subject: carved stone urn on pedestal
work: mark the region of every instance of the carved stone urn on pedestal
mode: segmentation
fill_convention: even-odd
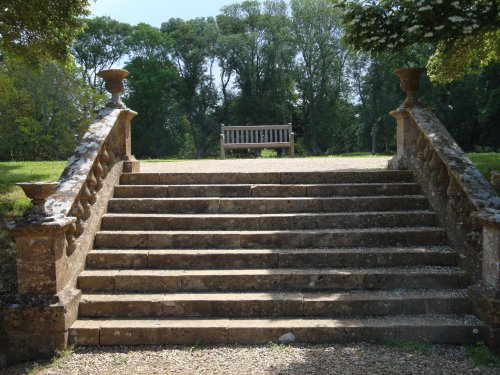
[[[420,86],[420,76],[425,70],[421,68],[402,68],[394,71],[394,74],[400,78],[400,88],[408,95],[402,103],[401,102],[400,108],[410,108],[421,104],[416,98],[416,92]]]
[[[45,209],[45,203],[48,197],[52,192],[59,184],[58,182],[36,182],[32,183],[24,182],[15,184],[22,188],[26,196],[32,200],[33,207],[28,215],[31,217],[42,217],[47,216]]]
[[[122,69],[110,69],[101,71],[96,75],[104,79],[105,83],[105,88],[112,96],[107,105],[108,107],[117,108],[125,108],[124,104],[120,98],[120,93],[124,91],[124,86],[123,79],[130,73],[126,70]]]

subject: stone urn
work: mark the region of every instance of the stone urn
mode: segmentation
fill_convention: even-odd
[[[45,209],[45,203],[48,197],[52,192],[59,184],[59,182],[36,182],[32,183],[24,182],[15,184],[22,188],[26,196],[32,200],[33,207],[31,211],[29,212],[29,216],[47,216]]]
[[[410,108],[421,104],[416,98],[416,93],[420,86],[420,76],[425,70],[421,68],[402,68],[394,71],[394,74],[400,78],[400,87],[407,95],[404,101],[401,103],[400,107],[405,108]]]
[[[125,108],[124,104],[120,98],[120,93],[124,91],[124,86],[123,79],[130,73],[126,70],[122,69],[110,69],[101,71],[96,75],[104,79],[105,83],[105,88],[112,96],[107,105],[108,107],[117,108]]]

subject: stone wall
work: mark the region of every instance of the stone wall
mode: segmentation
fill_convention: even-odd
[[[9,228],[16,241],[17,273],[18,288],[14,303],[10,304],[4,311],[4,324],[8,339],[7,360],[11,362],[52,356],[56,350],[67,346],[69,326],[76,320],[81,293],[77,288],[77,277],[84,268],[87,254],[90,250],[102,216],[105,212],[114,187],[123,171],[138,171],[138,164],[130,153],[130,121],[137,113],[123,107],[102,109],[83,138],[64,170],[55,188],[53,183],[39,183],[32,190],[30,184],[25,184],[25,191],[38,190],[38,196],[34,197],[34,207],[25,217],[9,224]],[[39,192],[49,187],[49,196],[40,203]]]
[[[395,169],[409,169],[413,171],[418,182],[429,199],[448,235],[450,244],[458,252],[460,265],[471,275],[472,284],[468,289],[475,308],[475,313],[489,325],[490,331],[489,345],[499,348],[500,321],[500,198],[493,187],[482,175],[461,149],[450,134],[432,111],[417,101],[413,101],[410,105],[406,102],[390,114],[397,120],[397,155],[389,162],[389,167]]]

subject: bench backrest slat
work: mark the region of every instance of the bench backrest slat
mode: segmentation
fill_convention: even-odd
[[[294,158],[294,134],[292,128],[292,124],[287,125],[259,125],[237,126],[229,126],[221,125],[221,158],[224,159],[225,155],[225,148],[263,148],[268,147],[275,148],[290,148],[290,156]]]

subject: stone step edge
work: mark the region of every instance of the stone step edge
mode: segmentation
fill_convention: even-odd
[[[176,178],[189,177],[193,180],[193,176],[199,176],[203,178],[209,177],[213,178],[241,176],[255,178],[259,179],[264,178],[269,178],[276,183],[290,183],[286,181],[295,178],[315,176],[320,176],[324,177],[329,176],[334,176],[337,178],[349,178],[361,176],[365,178],[368,176],[372,177],[398,178],[399,182],[414,182],[414,176],[413,171],[405,170],[370,169],[372,170],[353,170],[331,171],[319,171],[307,172],[303,171],[275,172],[185,172],[135,172],[122,175],[120,181],[125,180],[133,181],[135,179],[144,178],[152,180],[157,179],[160,184],[163,177],[172,177]],[[354,180],[363,181],[363,178],[356,178]]]
[[[486,326],[472,315],[429,315],[395,315],[388,319],[384,317],[370,317],[355,319],[326,319],[322,318],[308,319],[300,318],[296,319],[264,318],[257,319],[239,318],[205,318],[183,319],[179,318],[149,319],[77,319],[70,328],[70,343],[82,345],[114,345],[127,344],[131,345],[152,344],[192,344],[198,340],[205,343],[216,343],[221,344],[242,343],[295,342],[383,341],[384,339],[397,337],[444,343],[470,343],[483,340],[486,333]]]
[[[157,303],[163,303],[169,301],[175,301],[192,302],[201,301],[206,302],[229,301],[233,302],[262,301],[275,301],[279,302],[292,300],[311,301],[323,301],[327,302],[336,301],[342,302],[357,301],[366,301],[385,300],[396,301],[412,299],[418,300],[425,298],[448,299],[452,300],[468,298],[467,289],[407,289],[403,290],[357,290],[346,292],[277,292],[275,291],[263,293],[255,292],[219,292],[207,293],[202,292],[180,293],[83,293],[79,304],[86,303],[126,302]]]
[[[210,269],[218,268],[230,269],[253,268],[267,268],[271,269],[295,267],[304,269],[313,267],[320,268],[354,267],[371,266],[398,267],[422,265],[457,266],[457,254],[447,246],[442,247],[382,248],[338,248],[270,249],[122,249],[92,249],[87,256],[87,269],[111,269],[115,268],[130,269]]]
[[[314,200],[321,201],[350,200],[393,200],[395,201],[403,199],[418,199],[420,200],[427,199],[423,194],[416,194],[408,195],[394,195],[390,196],[384,195],[377,195],[373,196],[369,195],[351,196],[341,196],[325,197],[321,196],[317,197],[297,197],[293,196],[277,197],[155,197],[123,198],[111,198],[110,201],[148,201],[150,200],[159,201],[219,201],[223,200],[228,201],[278,201],[288,200],[297,201],[304,200],[309,201]]]
[[[318,275],[365,275],[380,274],[385,275],[398,274],[445,275],[467,275],[463,269],[455,266],[413,266],[409,267],[384,267],[318,268],[307,269],[293,268],[265,269],[221,269],[199,270],[166,270],[144,269],[127,269],[85,270],[80,273],[80,277],[104,277],[127,276],[179,277],[200,276],[226,276],[226,277],[243,275],[246,276],[269,276],[282,274],[285,275],[305,275],[309,274]]]
[[[270,218],[274,217],[278,218],[283,217],[310,217],[347,216],[352,216],[393,215],[429,215],[436,216],[435,212],[427,210],[410,209],[412,210],[388,211],[372,211],[350,212],[328,212],[324,211],[318,212],[301,212],[267,213],[198,213],[191,214],[187,213],[107,213],[102,216],[104,218],[108,217],[117,218],[127,217],[138,218],[205,218],[209,219],[216,218],[262,218]]]
[[[331,187],[329,186],[338,187],[358,186],[369,187],[377,187],[386,185],[397,186],[421,186],[415,182],[372,182],[366,183],[354,182],[352,183],[287,183],[283,184],[269,183],[205,183],[179,184],[137,184],[115,185],[115,187],[141,187],[148,188],[167,187],[171,186],[176,187],[204,187],[208,186],[213,187],[244,187],[253,186],[272,187],[276,186],[283,187],[290,187],[294,186],[307,187]]]
[[[388,233],[395,232],[399,233],[410,232],[446,232],[441,227],[437,226],[422,227],[418,226],[410,226],[406,227],[383,227],[361,228],[318,229],[282,230],[202,230],[194,230],[190,231],[184,230],[126,230],[101,230],[97,232],[97,234],[128,235],[126,234],[146,235],[150,234],[161,235],[192,235],[197,234],[204,235],[209,234],[214,235],[218,234],[223,235],[262,235],[285,234],[312,234],[345,233],[377,233],[384,232]]]
[[[364,247],[342,248],[308,248],[286,249],[266,249],[244,248],[227,249],[223,248],[217,249],[129,249],[105,249],[107,248],[92,249],[89,254],[144,254],[179,255],[215,255],[260,254],[355,254],[383,254],[387,253],[396,254],[406,253],[417,254],[456,254],[456,252],[447,246],[422,246],[400,247],[391,247]]]

